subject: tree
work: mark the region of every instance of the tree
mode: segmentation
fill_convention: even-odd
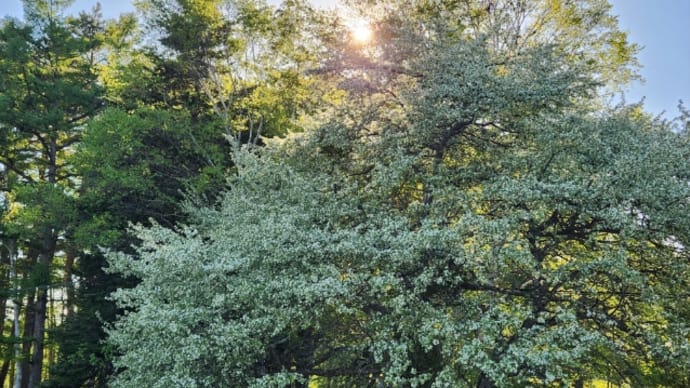
[[[309,106],[306,89],[311,83],[294,69],[300,60],[288,58],[288,46],[302,32],[309,10],[298,3],[275,10],[257,2],[234,2],[155,1],[139,4],[161,44],[155,47],[140,47],[141,35],[133,17],[127,14],[107,23],[104,36],[107,63],[99,67],[100,82],[106,86],[105,98],[110,108],[89,123],[71,160],[81,181],[76,202],[77,216],[69,235],[76,253],[75,272],[78,284],[74,291],[74,310],[56,333],[60,351],[58,362],[52,370],[47,386],[72,386],[77,382],[91,386],[104,386],[113,370],[107,347],[103,345],[103,324],[114,321],[117,308],[106,296],[119,287],[132,287],[136,282],[103,272],[104,260],[101,249],[130,251],[140,241],[127,231],[129,223],[158,223],[169,226],[186,221],[187,215],[180,207],[189,199],[212,203],[226,184],[226,176],[233,167],[227,135],[248,142],[259,142],[259,136],[281,135],[296,127],[295,123]],[[242,57],[250,45],[255,55],[253,62]],[[231,15],[226,6],[239,10]],[[274,66],[278,61],[283,67],[278,70]]]
[[[631,80],[640,77],[636,72],[638,66],[636,55],[640,46],[628,42],[626,33],[619,29],[616,16],[611,14],[611,4],[605,0],[473,0],[451,1],[417,0],[391,1],[348,0],[348,4],[366,20],[370,20],[376,36],[376,45],[384,48],[385,58],[394,63],[404,63],[410,56],[418,55],[419,51],[410,50],[419,48],[411,37],[423,35],[430,40],[451,41],[461,39],[475,39],[484,35],[491,50],[509,55],[518,55],[525,50],[530,50],[539,45],[553,45],[555,50],[572,62],[579,63],[587,73],[609,88],[618,91]]]
[[[54,286],[55,259],[61,250],[64,233],[74,214],[72,194],[76,184],[71,166],[64,160],[78,140],[85,121],[99,110],[101,89],[97,84],[94,70],[96,58],[95,53],[100,43],[98,36],[100,26],[98,15],[83,15],[79,18],[65,18],[61,13],[70,1],[36,1],[24,1],[26,22],[22,23],[9,19],[4,20],[0,34],[0,48],[3,54],[0,63],[0,82],[3,86],[0,95],[0,146],[2,150],[0,161],[5,178],[4,199],[11,202],[12,211],[6,213],[3,222],[11,225],[11,244],[28,270],[23,274],[27,281],[22,297],[25,301],[24,353],[21,386],[37,386],[42,379],[46,322],[48,314],[49,292]],[[64,271],[70,272],[68,264]]]
[[[90,122],[72,159],[76,170],[82,179],[76,204],[77,220],[70,232],[70,239],[79,253],[74,275],[79,279],[74,298],[75,309],[55,334],[60,347],[59,363],[53,368],[47,386],[72,386],[78,381],[91,386],[106,386],[108,378],[113,371],[107,349],[102,342],[104,338],[103,324],[114,320],[116,312],[115,304],[106,297],[118,288],[133,286],[133,282],[104,272],[105,261],[101,250],[107,248],[132,252],[132,246],[137,244],[136,238],[127,232],[129,223],[147,223],[151,220],[170,226],[185,220],[185,213],[179,208],[185,200],[185,193],[212,198],[224,185],[225,168],[228,164],[223,140],[208,136],[217,128],[200,128],[192,123],[188,115],[183,112],[172,112],[143,109],[129,113],[116,108],[110,108]]]
[[[305,111],[312,109],[319,96],[315,85],[304,70],[315,61],[315,36],[318,32],[318,14],[303,1],[287,1],[276,8],[267,5],[265,1],[251,1],[217,0],[209,1],[187,0],[148,0],[139,2],[139,7],[146,16],[148,28],[160,36],[160,47],[154,59],[159,82],[154,86],[169,107],[184,106],[195,116],[212,113],[224,126],[226,134],[239,140],[257,142],[260,136],[280,136],[298,129],[294,124]]]
[[[332,120],[315,131],[252,152],[239,151],[233,156],[239,167],[218,207],[190,209],[192,221],[185,226],[139,228],[139,261],[123,253],[110,254],[111,270],[141,280],[136,287],[113,294],[120,307],[127,310],[109,331],[109,342],[123,353],[114,362],[121,369],[114,386],[281,386],[314,382],[327,386],[381,384],[395,386],[475,386],[576,385],[595,378],[634,385],[672,385],[686,381],[689,369],[687,309],[688,264],[688,145],[687,138],[643,117],[633,106],[595,110],[582,102],[594,96],[600,77],[587,71],[591,64],[571,60],[558,45],[533,45],[518,52],[496,49],[491,31],[471,38],[435,39],[446,27],[428,29],[388,51],[378,46],[348,63],[352,82],[341,84],[351,93]],[[401,40],[412,23],[393,30]],[[404,52],[406,61],[391,58]]]

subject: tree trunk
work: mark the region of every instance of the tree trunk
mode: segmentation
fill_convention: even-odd
[[[31,362],[29,374],[29,388],[39,387],[41,380],[41,376],[43,364],[43,357],[46,315],[47,307],[47,292],[43,289],[39,289],[37,292],[37,297],[34,309],[34,316],[33,343],[33,353],[31,358]]]
[[[42,233],[42,250],[39,254],[36,264],[39,270],[40,276],[39,286],[36,291],[36,301],[34,309],[33,351],[29,374],[29,388],[39,387],[41,381],[43,365],[45,338],[45,330],[47,314],[48,298],[48,290],[50,286],[50,268],[55,251],[56,245],[55,231],[49,225]],[[49,163],[48,167],[47,182],[54,186],[57,181],[57,145],[56,134],[53,130],[52,126],[49,126],[50,134],[50,146],[47,154]]]
[[[24,340],[33,337],[34,323],[34,291],[27,291],[27,299],[25,311],[25,317],[22,343],[21,362],[17,362],[17,372],[15,378],[15,388],[17,388],[17,384],[22,388],[29,388],[29,379],[26,372],[29,370],[29,356],[31,353],[32,345],[32,341]]]
[[[10,361],[11,360],[8,359],[4,360],[2,366],[0,370],[0,385],[1,383],[4,388],[5,384],[5,380],[7,379],[10,367]]]
[[[12,335],[14,339],[14,345],[15,371],[13,385],[14,388],[20,388],[23,375],[22,362],[21,355],[22,357],[21,345],[19,341],[20,337],[20,325],[21,303],[19,284],[16,271],[16,250],[13,242],[9,247],[10,277],[11,278],[13,293],[12,303],[13,307],[13,314]],[[3,364],[2,375],[3,387],[5,378],[9,366],[9,362],[7,365]]]
[[[74,298],[74,288],[72,282],[72,276],[73,270],[76,254],[75,250],[73,246],[68,246],[65,250],[66,256],[65,261],[63,283],[64,281],[64,287],[66,291],[66,299],[64,309],[66,316],[70,316],[73,312]]]
[[[49,272],[55,248],[55,240],[52,230],[46,232],[45,251],[38,256],[37,265],[42,274],[45,274],[40,276],[46,276],[41,283],[46,283],[40,285],[36,291],[36,300],[34,308],[33,351],[29,375],[29,388],[39,387],[41,380],[43,365],[45,337],[45,330],[47,314],[49,280]]]
[[[0,289],[5,290],[9,290],[14,289],[14,282],[15,278],[14,273],[14,246],[13,242],[0,241],[0,248],[4,247],[6,249],[0,249],[0,265],[3,269],[6,264],[9,272],[2,272],[0,275]],[[12,298],[0,298],[0,323],[0,338],[3,338],[4,332],[7,302]]]
[[[34,308],[33,333],[33,352],[31,356],[31,360],[28,383],[28,388],[38,387],[41,381],[43,365],[45,337],[45,331],[48,301],[48,290],[50,286],[50,268],[55,251],[56,245],[56,237],[54,229],[49,225],[42,233],[42,250],[39,254],[36,263],[37,268],[39,269],[40,277],[36,291],[36,300]],[[55,185],[57,181],[57,133],[53,127],[49,125],[49,136],[50,140],[49,147],[46,153],[48,161],[48,170],[46,179],[49,184]]]
[[[20,305],[15,302],[15,305],[13,321],[13,331],[15,342],[14,346],[15,366],[13,374],[12,383],[13,388],[21,388],[22,381],[23,377],[23,371],[22,367],[23,363],[21,360],[22,353],[21,346],[19,342],[20,334],[20,325],[19,321],[20,311]]]

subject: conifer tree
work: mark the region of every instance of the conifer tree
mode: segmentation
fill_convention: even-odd
[[[10,204],[10,211],[4,214],[3,223],[7,223],[13,231],[11,239],[12,244],[21,255],[19,259],[26,271],[23,275],[27,280],[24,289],[24,324],[21,386],[38,386],[42,376],[49,299],[48,295],[55,283],[56,258],[62,250],[65,232],[74,214],[72,194],[76,184],[73,168],[66,160],[79,138],[85,121],[96,114],[101,106],[101,88],[97,85],[95,70],[100,28],[98,15],[83,15],[79,18],[66,18],[61,12],[72,2],[52,0],[24,1],[25,22],[5,18],[0,33],[0,82],[3,86],[0,92],[0,146],[2,150],[0,160],[5,178],[4,200]],[[71,269],[66,264],[65,272]]]

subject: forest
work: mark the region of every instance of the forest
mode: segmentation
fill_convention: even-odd
[[[0,381],[4,387],[527,387],[690,387],[690,152],[690,114],[681,103],[677,119],[657,117],[617,96],[639,75],[636,56],[640,49],[620,28],[607,0],[348,0],[339,12],[315,8],[306,0],[286,0],[277,6],[262,0],[136,0],[137,12],[104,19],[98,6],[75,14],[68,12],[71,0],[24,0],[24,17],[0,19]]]

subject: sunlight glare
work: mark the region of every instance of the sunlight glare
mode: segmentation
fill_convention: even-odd
[[[349,23],[349,27],[353,38],[356,42],[361,43],[365,43],[369,42],[372,38],[373,33],[370,26],[366,21],[362,20],[357,20]]]

